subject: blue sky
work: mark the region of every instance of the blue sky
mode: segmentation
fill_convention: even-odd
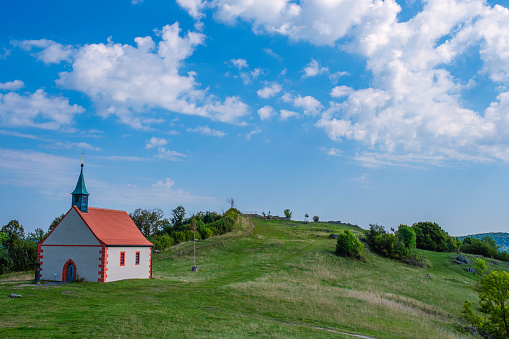
[[[452,235],[508,230],[509,94],[509,3],[505,1],[454,0],[406,1],[350,0],[182,0],[170,1],[104,1],[1,2],[0,11],[0,225],[17,218],[29,232],[39,226],[46,230],[53,218],[68,211],[81,164],[81,151],[85,151],[85,176],[91,206],[132,211],[137,208],[161,208],[167,215],[180,204],[189,212],[228,209],[226,199],[233,196],[239,209],[281,215],[287,207],[298,221],[307,213],[323,220],[340,220],[366,227],[373,222],[388,227],[428,220],[437,222]]]

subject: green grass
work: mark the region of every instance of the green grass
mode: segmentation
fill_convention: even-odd
[[[352,338],[345,333],[358,334],[379,338],[456,338],[464,335],[455,331],[464,299],[477,300],[474,275],[464,271],[465,266],[453,264],[454,254],[420,251],[432,264],[432,268],[426,269],[412,267],[368,253],[367,262],[355,261],[334,256],[335,240],[327,239],[328,233],[318,229],[331,229],[337,232],[346,228],[359,235],[361,230],[353,226],[319,223],[303,224],[299,222],[252,219],[256,227],[251,236],[245,237],[251,225],[244,219],[232,233],[197,243],[196,260],[200,272],[191,272],[193,261],[192,243],[181,244],[154,256],[153,279],[121,281],[104,284],[96,283],[76,283],[55,287],[17,287],[27,275],[0,277],[0,337],[67,337],[74,334],[83,337],[262,337],[272,338],[305,337],[324,337]],[[23,298],[7,299],[9,293],[22,294]],[[490,263],[490,268],[500,269],[508,266],[496,266]]]

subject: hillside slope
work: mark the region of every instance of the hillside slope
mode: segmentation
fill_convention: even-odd
[[[180,244],[154,257],[153,271],[155,279],[123,281],[102,284],[77,282],[57,287],[17,287],[19,282],[0,282],[0,295],[21,294],[24,298],[4,300],[0,313],[0,337],[63,336],[74,335],[96,337],[248,337],[351,338],[351,334],[380,338],[454,338],[464,336],[455,330],[464,299],[477,300],[477,295],[472,288],[475,284],[474,275],[465,271],[465,266],[453,265],[454,255],[446,253],[421,252],[434,266],[429,269],[411,267],[367,253],[368,262],[353,261],[333,255],[336,241],[328,238],[327,228],[337,233],[346,228],[359,235],[362,229],[345,225],[252,219],[255,227],[251,236],[246,236],[253,226],[244,218],[233,233],[197,243],[196,256],[199,272],[191,272],[193,261],[192,243]]]

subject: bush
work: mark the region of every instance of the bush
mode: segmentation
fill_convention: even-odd
[[[460,248],[463,252],[472,254],[476,254],[484,256],[484,257],[493,258],[497,256],[498,249],[496,244],[491,237],[484,237],[480,239],[470,237],[466,237],[463,241]]]
[[[495,271],[484,277],[483,286],[483,291],[480,295],[480,311],[488,316],[490,330],[496,337],[505,338],[509,337],[509,273],[502,271],[499,272]]]
[[[370,229],[366,234],[366,241],[375,252],[385,257],[399,260],[409,256],[411,253],[411,249],[405,245],[405,240],[412,246],[412,230],[408,231],[406,226],[402,225],[398,231],[397,235],[388,233],[385,231],[384,226],[376,224],[371,224]]]
[[[397,235],[400,240],[404,243],[405,247],[406,247],[411,251],[416,248],[416,236],[415,232],[412,228],[405,225],[400,225],[398,228]]]
[[[186,237],[184,233],[185,232],[180,231],[176,231],[171,234],[172,238],[174,238],[176,244],[186,241]]]
[[[164,250],[169,247],[174,245],[175,243],[175,239],[171,237],[166,233],[158,235],[151,237],[147,239],[154,244],[154,250]]]
[[[213,236],[213,231],[209,228],[204,226],[200,228],[199,231],[200,234],[202,239],[207,239]]]
[[[360,241],[348,230],[343,231],[345,232],[339,234],[337,241],[336,252],[337,255],[355,258],[361,258],[364,247]]]
[[[437,223],[427,222],[419,222],[413,224],[412,227],[416,235],[416,242],[417,248],[438,252],[456,251],[456,241],[447,234]]]
[[[313,220],[314,222],[318,222],[319,221],[319,217],[317,216],[313,216]]]

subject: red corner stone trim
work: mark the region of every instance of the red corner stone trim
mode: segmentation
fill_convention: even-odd
[[[40,265],[40,271],[42,272],[43,266],[42,268],[43,251],[43,250],[40,244],[38,244],[37,259],[37,261]],[[41,272],[40,274],[40,278],[42,278],[42,274]]]
[[[108,261],[108,252],[107,254],[108,248],[109,247],[103,246],[101,250],[99,252],[100,256],[99,257],[99,269],[98,273],[99,275],[98,282],[106,282],[107,278],[107,274],[108,268],[107,269]]]
[[[150,249],[149,262],[149,277],[151,280],[152,276],[152,248]]]

